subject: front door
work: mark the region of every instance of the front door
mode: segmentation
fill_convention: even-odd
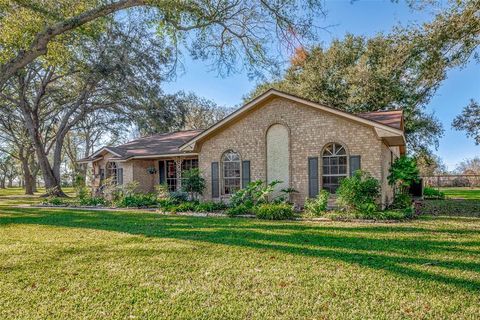
[[[167,184],[169,191],[176,191],[177,187],[176,164],[175,160],[163,160],[159,161],[159,183],[162,184]]]

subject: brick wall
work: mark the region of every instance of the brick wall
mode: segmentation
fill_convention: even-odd
[[[349,155],[361,155],[362,169],[368,171],[382,182],[382,200],[386,199],[387,191],[384,184],[386,164],[382,161],[386,154],[384,144],[376,135],[373,128],[330,114],[326,112],[280,98],[276,98],[253,111],[206,140],[200,146],[199,165],[207,181],[207,189],[205,193],[205,198],[211,198],[211,162],[218,161],[226,150],[232,149],[240,153],[242,160],[251,160],[251,180],[266,180],[266,147],[265,136],[266,132],[271,125],[278,123],[286,125],[290,132],[290,183],[292,187],[299,191],[294,200],[301,204],[308,195],[308,157],[317,156],[321,160],[321,154],[325,145],[331,142],[338,142],[345,146]],[[318,166],[321,178],[321,161]]]

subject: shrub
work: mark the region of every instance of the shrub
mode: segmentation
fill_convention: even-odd
[[[160,184],[155,186],[155,192],[158,199],[166,199],[170,197],[170,193],[167,184]]]
[[[327,208],[329,195],[330,195],[328,191],[322,189],[315,199],[307,199],[305,203],[305,211],[306,213],[311,215],[318,216],[325,212]]]
[[[64,198],[54,196],[50,196],[42,200],[42,204],[46,205],[61,206],[66,206],[69,204],[67,200]]]
[[[202,202],[196,205],[195,211],[198,212],[213,212],[223,210],[224,210],[228,207],[222,202],[206,201],[207,202]]]
[[[188,193],[180,191],[173,191],[175,192],[171,192],[169,196],[170,199],[173,203],[177,204],[188,201]]]
[[[90,193],[87,188],[83,185],[78,185],[75,187],[75,191],[78,199],[81,200],[86,198],[89,197]]]
[[[169,208],[169,211],[174,212],[190,212],[195,211],[198,202],[182,202],[182,203],[174,205]]]
[[[104,198],[100,197],[92,197],[88,196],[79,199],[79,205],[84,206],[104,206],[108,204],[106,200]]]
[[[276,180],[271,182],[267,184],[260,180],[256,180],[248,184],[246,188],[241,189],[234,193],[230,199],[230,206],[235,207],[240,205],[244,205],[251,208],[256,205],[266,203],[269,201],[269,197],[274,190],[276,185],[282,182]]]
[[[254,207],[253,212],[254,210],[255,215],[260,219],[275,220],[282,220],[289,219],[293,218],[294,214],[293,209],[291,205],[285,203],[281,204],[271,204],[267,203],[259,206]]]
[[[388,183],[396,189],[398,189],[399,193],[407,193],[409,187],[415,182],[419,182],[419,170],[416,162],[413,158],[405,156],[396,159],[392,164],[389,170]]]
[[[201,171],[197,168],[193,168],[182,173],[182,190],[190,194],[190,200],[194,200],[198,194],[202,195],[205,188],[205,179],[201,175]]]
[[[153,194],[141,194],[137,193],[137,194],[128,195],[121,198],[115,203],[119,207],[149,207],[157,205],[157,200],[155,195]]]
[[[252,207],[250,207],[244,204],[240,204],[240,205],[235,206],[228,209],[224,212],[228,215],[231,216],[243,215],[252,214]]]
[[[395,195],[392,204],[391,203],[390,208],[395,209],[403,209],[411,207],[413,202],[412,197],[408,194],[398,193],[396,194]]]
[[[439,190],[429,187],[425,187],[423,191],[424,198],[427,199],[445,199],[445,194]]]
[[[342,180],[338,189],[337,190],[337,203],[348,210],[359,211],[364,211],[371,212],[376,210],[376,201],[379,196],[380,185],[377,179],[373,178],[370,174],[364,171],[357,170],[352,177],[348,177]]]

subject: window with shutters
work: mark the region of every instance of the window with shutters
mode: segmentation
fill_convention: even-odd
[[[233,194],[241,188],[241,163],[240,156],[236,151],[230,150],[224,153],[222,157],[222,170],[223,190],[223,194],[228,195]]]
[[[348,173],[347,167],[348,163],[347,158],[347,153],[345,149],[341,144],[335,143],[329,143],[324,149],[322,156],[322,187],[331,193],[335,193],[339,185],[341,180],[346,177]]]
[[[116,162],[107,162],[106,167],[106,179],[111,178],[113,184],[117,184],[118,180],[118,168]]]

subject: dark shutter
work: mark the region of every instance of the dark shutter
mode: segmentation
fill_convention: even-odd
[[[361,169],[361,156],[357,155],[353,156],[350,156],[350,176],[353,176],[354,172]]]
[[[219,169],[218,162],[212,162],[211,165],[211,173],[212,193],[212,198],[218,198],[219,196]]]
[[[319,191],[318,170],[318,157],[312,157],[308,158],[308,174],[309,194],[309,198],[313,198],[317,196]]]
[[[160,184],[164,184],[166,183],[165,174],[165,161],[159,161],[159,182]]]
[[[116,180],[118,185],[123,185],[123,168],[118,168],[117,171],[117,175]]]
[[[250,174],[250,161],[248,160],[246,160],[242,162],[242,188],[246,188],[246,187],[250,182],[251,181]]]

